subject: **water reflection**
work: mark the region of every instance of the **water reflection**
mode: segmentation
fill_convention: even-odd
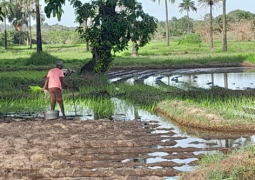
[[[255,83],[254,81],[255,77],[255,73],[247,72],[238,72],[234,73],[219,73],[197,74],[186,74],[180,75],[162,76],[161,81],[167,85],[174,86],[182,88],[189,86],[193,87],[197,87],[207,89],[211,88],[213,86],[223,87],[223,88],[235,90],[243,90],[251,88],[255,88]],[[158,77],[154,77],[154,82],[155,80]]]
[[[158,87],[161,82],[166,85],[178,87],[183,89],[187,89],[189,87],[195,87],[207,89],[211,88],[212,86],[216,86],[234,90],[243,90],[251,88],[255,88],[255,81],[254,83],[255,75],[254,68],[205,68],[201,69],[200,67],[196,69],[189,69],[173,70],[169,69],[163,70],[154,70],[140,71],[124,74],[126,73],[122,71],[115,74],[119,78],[111,78],[111,74],[107,74],[111,82],[125,82],[129,84],[133,84],[137,82],[142,83],[156,87]]]

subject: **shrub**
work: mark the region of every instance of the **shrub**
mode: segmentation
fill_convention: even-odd
[[[178,44],[188,44],[186,43],[191,44],[198,44],[202,42],[200,36],[201,35],[195,34],[187,34],[185,37],[180,40]]]
[[[29,59],[28,57],[27,63],[26,61],[25,65],[46,65],[55,64],[55,63],[57,59],[56,57],[49,55],[51,54],[45,53],[34,53],[34,55],[33,53]]]

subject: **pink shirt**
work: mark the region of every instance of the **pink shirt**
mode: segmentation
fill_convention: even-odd
[[[48,79],[49,77],[48,88],[51,88],[56,87],[62,89],[60,78],[60,77],[64,77],[63,71],[61,69],[57,68],[52,68],[54,69],[50,69],[47,75]]]

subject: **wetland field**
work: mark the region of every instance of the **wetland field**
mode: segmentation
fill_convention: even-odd
[[[222,179],[226,178],[251,179],[255,177],[253,172],[255,131],[254,82],[255,63],[254,42],[229,42],[229,53],[220,52],[220,42],[216,41],[214,52],[209,52],[206,44],[192,45],[178,45],[178,41],[172,41],[172,46],[164,47],[164,42],[152,42],[139,50],[139,56],[131,58],[131,52],[127,51],[117,54],[111,68],[104,74],[79,74],[80,67],[91,59],[91,54],[85,51],[82,45],[69,46],[65,45],[44,45],[44,53],[39,55],[35,53],[35,48],[31,50],[24,46],[12,47],[8,50],[1,49],[0,66],[0,101],[1,161],[0,179],[121,179],[150,179],[154,180],[187,179]],[[57,58],[64,59],[65,68],[74,72],[64,78],[74,88],[64,87],[63,94],[67,119],[60,118],[55,120],[44,120],[44,114],[50,107],[49,95],[37,88],[43,86],[44,77],[49,69],[53,67]],[[235,164],[230,167],[226,165],[230,161]]]

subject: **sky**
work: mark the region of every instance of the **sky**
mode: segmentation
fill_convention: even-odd
[[[155,1],[157,2],[152,2],[152,0],[136,0],[142,4],[144,12],[148,13],[149,15],[153,16],[160,21],[164,21],[166,19],[165,10],[165,2],[164,0],[160,0],[160,4],[159,5],[158,0]],[[74,23],[75,19],[73,7],[69,5],[71,4],[66,0],[66,4],[63,9],[64,9],[64,13],[61,19],[61,21],[58,21],[57,18],[49,18],[51,19],[46,18],[46,22],[50,25],[58,24],[70,27],[74,27],[79,25],[76,23]],[[255,0],[228,0],[226,1],[227,7],[227,13],[238,9],[246,11],[248,11],[255,14]],[[180,8],[178,7],[182,0],[175,0],[175,4],[168,3],[168,17],[169,21],[172,17],[180,18],[186,15],[186,10],[181,13],[179,12]],[[205,14],[209,13],[209,8],[207,9],[198,8],[196,13],[191,11],[189,14],[190,18],[197,20],[200,20]],[[215,8],[213,12],[213,16],[215,17],[221,14],[222,14],[222,8]],[[44,0],[40,0],[41,5],[44,7],[45,5]],[[192,0],[194,1],[196,6],[198,5],[198,0]],[[83,0],[83,2],[91,2],[88,0]]]

